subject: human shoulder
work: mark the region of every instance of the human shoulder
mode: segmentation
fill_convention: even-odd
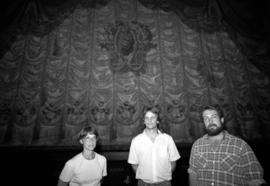
[[[230,142],[239,146],[243,146],[248,145],[246,141],[239,137],[229,133],[230,132],[225,131],[226,140],[227,138]]]
[[[170,138],[172,138],[170,134],[164,132],[160,132],[158,133],[165,137]]]
[[[194,146],[205,143],[207,135],[206,134],[204,135],[203,136],[199,138],[194,141],[193,146]]]
[[[105,156],[100,154],[96,152],[97,159],[101,160],[102,161],[106,161],[106,157]]]
[[[78,154],[74,156],[65,163],[69,166],[74,166],[77,162],[81,161],[83,157],[81,153]]]
[[[142,133],[138,134],[137,135],[133,137],[132,142],[138,141],[144,138],[145,135],[143,131]]]
[[[170,134],[163,132],[158,134],[160,135],[160,136],[167,139],[168,140],[173,140],[172,136]]]

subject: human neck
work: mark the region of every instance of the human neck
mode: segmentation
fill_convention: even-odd
[[[158,129],[157,128],[151,129],[146,128],[145,131],[146,135],[149,137],[152,142],[154,142],[158,134]]]
[[[94,151],[84,150],[82,153],[83,157],[88,160],[91,160],[95,158],[95,152]]]
[[[214,136],[209,136],[208,134],[208,139],[211,141],[220,141],[224,139],[225,135],[224,131],[223,131],[218,134]]]
[[[145,132],[149,135],[157,135],[158,133],[158,129],[156,128],[145,128]]]

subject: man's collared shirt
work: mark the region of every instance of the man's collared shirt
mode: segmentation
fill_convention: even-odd
[[[211,145],[208,139],[208,136],[206,135],[199,139],[195,142],[192,148],[191,153],[188,172],[191,173],[196,174],[198,179],[198,185],[224,186],[235,185],[241,186],[242,185],[247,185],[247,183],[253,183],[256,185],[260,183],[264,183],[263,176],[263,170],[254,153],[250,147],[246,142],[239,138],[231,135],[226,131],[224,132],[224,138],[219,144],[215,146]]]
[[[132,140],[128,159],[128,163],[133,164],[138,164],[138,166],[136,174],[136,178],[148,183],[155,183],[163,181],[172,179],[171,166],[171,161],[177,161],[180,157],[179,153],[175,144],[171,136],[168,135],[159,131],[157,136],[154,142],[151,141],[144,131],[144,132],[138,135]]]

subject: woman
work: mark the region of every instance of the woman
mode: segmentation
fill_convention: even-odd
[[[64,167],[59,177],[58,186],[100,186],[103,177],[107,175],[107,162],[105,157],[95,152],[94,150],[96,146],[97,138],[98,138],[96,130],[90,126],[89,126],[82,129],[79,134],[79,141],[83,147],[83,151],[72,158],[66,162]]]

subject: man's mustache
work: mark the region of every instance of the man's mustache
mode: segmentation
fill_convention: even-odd
[[[213,123],[212,123],[208,125],[208,128],[215,127],[217,127],[217,125]]]

